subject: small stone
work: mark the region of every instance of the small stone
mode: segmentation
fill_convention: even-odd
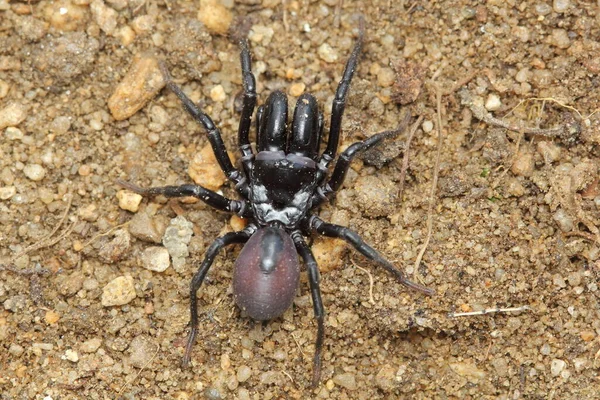
[[[570,4],[570,0],[553,0],[553,10],[558,13],[564,13],[569,10]]]
[[[47,310],[49,311],[46,311],[44,318],[46,322],[47,323],[51,325],[56,323],[58,322],[60,318],[60,314],[58,312],[51,310]]]
[[[172,259],[174,269],[179,273],[184,272],[185,259],[189,256],[188,244],[190,243],[193,232],[193,224],[182,216],[175,217],[177,218],[172,219],[170,224],[167,228],[163,237],[163,244],[167,249]]]
[[[226,98],[226,94],[222,85],[221,86],[220,84],[213,87],[210,92],[210,96],[213,101],[218,102],[223,102]]]
[[[458,362],[449,364],[451,370],[461,376],[465,377],[469,382],[473,383],[477,383],[486,377],[485,371],[478,369],[473,363],[467,362]]]
[[[99,215],[96,204],[90,204],[84,207],[83,207],[78,210],[78,214],[81,219],[85,221],[92,222],[96,221],[98,219]]]
[[[289,94],[294,97],[298,97],[305,91],[306,87],[306,85],[302,82],[299,82],[292,84],[289,89]]]
[[[522,197],[525,193],[525,188],[517,178],[512,178],[508,180],[507,185],[507,194],[511,196],[518,197]]]
[[[103,290],[101,301],[102,306],[106,307],[123,305],[127,304],[136,298],[136,294],[133,277],[129,275],[117,277],[106,285]]]
[[[131,241],[131,236],[128,231],[123,229],[119,229],[113,233],[114,238],[109,242],[102,246],[98,253],[99,256],[105,261],[109,263],[114,263],[122,259],[125,255],[129,249]]]
[[[50,123],[49,130],[54,133],[57,134],[64,134],[68,132],[71,126],[71,120],[69,117],[65,116],[58,116]]]
[[[15,343],[12,343],[9,348],[8,353],[16,357],[20,356],[24,352],[24,348],[21,346]]]
[[[51,26],[63,32],[69,32],[82,29],[89,19],[88,14],[88,7],[82,5],[74,4],[75,2],[67,0],[60,0],[55,2],[50,2],[44,9],[44,16]]]
[[[320,58],[324,61],[328,63],[336,63],[339,57],[338,55],[332,47],[327,43],[322,43],[319,47],[317,52]]]
[[[537,150],[539,154],[543,157],[545,162],[548,164],[558,161],[560,159],[561,151],[561,147],[552,142],[545,141],[541,141],[537,143]]]
[[[343,256],[347,250],[345,241],[341,239],[324,237],[319,236],[315,240],[311,248],[321,272],[324,273],[340,268],[343,263]]]
[[[81,352],[86,353],[95,353],[100,347],[102,343],[102,339],[100,338],[93,338],[88,340],[81,344],[80,349]]]
[[[122,27],[116,32],[115,37],[119,39],[122,45],[126,47],[133,43],[136,37],[136,33],[135,32],[131,27],[126,25]]]
[[[549,39],[549,43],[561,49],[566,49],[571,45],[568,33],[565,29],[553,29],[551,35]]]
[[[0,111],[0,130],[10,126],[16,126],[20,124],[27,116],[27,109],[24,105],[15,102],[11,102],[5,107]]]
[[[235,231],[239,231],[243,230],[246,226],[247,224],[247,220],[238,216],[234,214],[235,215],[232,215],[230,219],[229,224],[232,228]]]
[[[252,373],[252,372],[251,368],[245,365],[243,365],[238,368],[236,375],[237,381],[241,383],[246,381],[251,377]]]
[[[16,193],[16,187],[14,186],[8,186],[0,188],[0,200],[7,200],[14,196]]]
[[[424,133],[428,133],[432,132],[433,128],[433,122],[429,120],[425,120],[422,125],[422,130],[423,128]]]
[[[341,386],[347,389],[348,390],[356,390],[357,386],[356,382],[355,375],[351,373],[343,373],[341,374],[335,375],[333,378],[333,382],[337,385]]]
[[[142,266],[147,269],[153,271],[158,272],[162,272],[166,270],[170,265],[170,261],[169,254],[168,250],[163,247],[155,246],[146,248],[142,253],[141,258]]]
[[[566,232],[574,231],[573,230],[575,226],[575,222],[571,216],[563,209],[559,207],[553,215],[553,219],[558,225],[561,231]]]
[[[223,35],[227,33],[233,17],[230,11],[217,0],[200,0],[200,5],[197,17],[205,26],[209,32]]]
[[[128,118],[134,114],[143,107],[165,86],[165,82],[159,68],[158,61],[154,56],[146,55],[141,55],[135,57],[129,70],[123,79],[118,85],[108,101],[108,106],[114,118],[118,120],[123,120]]]
[[[560,359],[553,359],[551,362],[551,372],[552,376],[556,377],[559,376],[565,367],[566,366],[566,362]]]
[[[396,375],[396,371],[394,367],[389,364],[385,364],[379,371],[375,377],[375,383],[379,389],[383,390],[384,392],[388,392],[392,390],[396,387],[396,381],[395,379]]]
[[[117,192],[116,196],[119,202],[119,208],[136,213],[138,210],[143,197],[140,195],[127,190],[121,190]]]
[[[388,178],[382,178],[372,175],[366,175],[358,178],[355,183],[354,188],[358,205],[363,211],[366,216],[375,218],[393,214],[397,206],[397,201],[398,189],[397,185]]]
[[[65,353],[61,358],[75,363],[79,361],[79,357],[77,352],[71,349],[67,349],[65,352]]]
[[[39,181],[43,179],[46,175],[46,171],[41,165],[37,164],[28,164],[24,167],[23,171],[26,177],[31,180],[35,181]]]
[[[109,35],[114,35],[117,25],[117,19],[118,13],[113,9],[105,5],[105,3],[101,0],[95,0],[90,4],[90,9],[92,13],[94,19],[102,31]]]
[[[131,235],[138,239],[149,242],[156,243],[161,243],[163,235],[164,235],[168,222],[164,217],[156,215],[152,216],[148,213],[147,208],[143,211],[136,213],[130,221],[128,228]]]
[[[24,295],[17,295],[10,297],[4,301],[3,305],[5,309],[10,311],[14,313],[21,311],[26,307],[27,303],[27,297]]]
[[[142,15],[137,17],[132,21],[131,26],[137,35],[144,35],[154,30],[155,18],[151,15]]]
[[[396,79],[396,75],[394,71],[390,68],[386,67],[380,69],[377,75],[377,81],[379,86],[384,88],[389,87],[393,85]]]
[[[22,140],[24,136],[23,132],[19,129],[14,127],[7,127],[5,131],[5,137],[9,140],[13,140],[11,141],[18,140]]]
[[[131,342],[129,346],[130,356],[130,362],[134,367],[139,368],[146,368],[153,356],[157,350],[157,345],[148,337],[144,335],[140,335],[135,337]]]
[[[217,190],[225,183],[226,178],[219,165],[212,150],[211,144],[206,144],[195,156],[188,168],[188,173],[195,183],[213,191]]]
[[[489,111],[495,111],[501,108],[502,104],[500,99],[498,95],[493,93],[490,93],[487,98],[485,104],[485,108]]]
[[[588,342],[592,341],[595,337],[596,336],[594,331],[582,331],[581,333],[580,331],[580,336],[584,341]]]
[[[250,40],[255,43],[260,44],[267,47],[270,43],[274,34],[274,31],[272,27],[260,25],[254,25],[250,31],[248,35],[249,39]]]
[[[511,171],[518,176],[531,176],[534,170],[534,161],[533,154],[529,152],[525,151],[526,152],[519,152],[513,163],[511,167]]]

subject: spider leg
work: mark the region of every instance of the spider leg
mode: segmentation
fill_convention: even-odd
[[[255,78],[251,70],[251,59],[247,41],[243,39],[240,43],[241,51],[240,55],[241,63],[243,88],[244,88],[242,112],[238,132],[238,142],[246,174],[248,175],[251,169],[253,153],[249,140],[249,133],[251,125],[251,119],[256,103],[256,83]]]
[[[398,269],[364,241],[358,234],[346,227],[328,223],[315,216],[310,217],[309,225],[313,230],[325,236],[341,238],[350,244],[360,253],[377,265],[383,268],[395,276],[398,281],[405,286],[411,289],[419,291],[430,296],[434,294],[434,290],[421,285],[408,279],[403,272]]]
[[[332,107],[329,137],[326,149],[321,156],[320,162],[325,170],[330,162],[336,156],[341,128],[341,124],[346,102],[347,96],[351,81],[356,70],[363,43],[364,35],[364,20],[361,16],[359,28],[359,36],[352,52],[345,66],[342,78],[338,85]]]
[[[213,121],[208,115],[201,111],[199,107],[194,104],[192,100],[187,97],[180,87],[174,83],[163,61],[160,65],[161,72],[168,88],[179,98],[185,109],[193,118],[205,128],[210,143],[216,158],[222,170],[228,178],[236,184],[236,188],[242,194],[247,193],[248,189],[245,176],[233,166],[228,154],[226,148],[222,139],[220,130],[215,125]]]
[[[351,163],[356,156],[375,146],[387,138],[396,136],[405,129],[410,119],[410,113],[407,113],[405,117],[396,130],[386,131],[374,135],[362,141],[350,145],[345,151],[341,153],[336,163],[332,174],[328,182],[320,187],[319,192],[319,196],[313,198],[312,208],[319,206],[326,200],[329,195],[339,190],[343,183]]]
[[[146,197],[150,196],[163,195],[170,198],[179,197],[194,197],[201,200],[210,206],[219,210],[235,213],[243,217],[252,217],[252,211],[247,205],[246,201],[231,200],[213,191],[198,185],[188,184],[177,186],[169,186],[146,188],[141,187],[129,182],[118,180],[117,183],[124,188]]]
[[[307,269],[313,304],[315,318],[317,321],[317,337],[315,347],[315,352],[313,360],[313,369],[312,386],[316,387],[320,381],[321,371],[321,356],[324,338],[324,309],[321,297],[320,284],[319,286],[320,276],[318,266],[315,257],[298,230],[291,234],[299,254],[302,258]]]
[[[239,243],[245,243],[254,232],[256,228],[252,225],[250,225],[242,231],[228,233],[218,238],[209,246],[204,259],[197,271],[193,277],[190,287],[190,312],[191,316],[190,321],[191,328],[189,334],[182,362],[182,367],[186,368],[189,364],[191,357],[191,353],[198,330],[197,291],[202,284],[211,265],[220,249],[228,245]]]

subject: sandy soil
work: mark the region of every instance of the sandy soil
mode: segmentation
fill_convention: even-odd
[[[350,2],[297,0],[223,0],[224,7],[207,2],[202,9],[222,12],[204,21],[210,30],[198,22],[198,2],[175,1],[77,0],[23,2],[0,0],[0,303],[0,398],[5,399],[269,399],[273,398],[392,399],[595,399],[600,391],[599,216],[598,162],[600,133],[598,90],[600,69],[598,4],[587,1],[489,1],[480,6],[464,1],[394,1]],[[322,384],[315,390],[309,389],[316,329],[305,276],[293,308],[265,326],[245,318],[235,306],[231,294],[232,267],[239,247],[218,256],[199,297],[201,332],[193,353],[193,369],[182,370],[179,365],[188,329],[188,284],[207,246],[217,235],[240,223],[199,203],[145,199],[135,214],[119,207],[117,178],[147,186],[191,182],[187,169],[208,139],[165,88],[132,116],[117,122],[107,104],[137,56],[165,59],[176,82],[213,117],[222,130],[227,147],[235,154],[241,87],[237,40],[250,30],[253,68],[258,80],[259,104],[276,88],[290,93],[290,103],[304,89],[316,95],[328,118],[334,91],[357,34],[359,12],[367,22],[366,45],[349,97],[342,146],[396,126],[409,109],[413,123],[422,117],[410,146],[409,166],[403,193],[399,193],[407,132],[386,144],[386,152],[357,161],[337,199],[322,208],[320,217],[350,226],[412,277],[418,253],[426,242],[428,214],[438,144],[436,93],[441,95],[442,136],[438,188],[432,213],[432,234],[415,278],[438,292],[431,298],[408,291],[385,273],[336,242],[314,242],[323,266],[322,289],[327,315]],[[159,244],[165,227],[177,215],[194,224],[189,253],[181,266],[161,272],[149,271],[144,251]],[[108,292],[115,278],[120,278],[127,304],[111,307]],[[516,307],[522,310],[457,317],[448,313]],[[132,218],[143,213],[142,232],[132,232]],[[233,187],[227,182],[220,190],[233,197]]]

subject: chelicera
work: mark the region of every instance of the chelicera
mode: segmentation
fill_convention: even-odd
[[[256,112],[257,152],[253,152],[249,139],[252,117],[256,103],[255,77],[251,71],[251,60],[247,42],[241,41],[241,66],[243,77],[243,105],[238,134],[239,150],[241,154],[241,170],[234,167],[227,153],[219,130],[208,115],[202,112],[171,79],[163,64],[162,71],[168,86],[179,98],[187,112],[204,128],[221,169],[234,184],[240,200],[231,199],[198,185],[171,186],[144,188],[123,181],[121,185],[144,196],[162,195],[168,197],[192,196],[219,210],[235,213],[249,221],[245,229],[218,237],[209,247],[199,268],[192,280],[190,288],[191,328],[182,362],[183,366],[189,365],[192,349],[198,330],[197,292],[203,282],[219,250],[231,244],[246,243],[235,262],[233,278],[233,294],[236,304],[253,319],[263,321],[277,318],[291,306],[298,286],[300,273],[299,254],[307,271],[317,328],[316,346],[313,362],[313,386],[320,381],[322,351],[324,335],[324,309],[321,297],[319,268],[312,252],[305,239],[314,232],[331,237],[342,238],[375,264],[391,273],[402,285],[432,296],[433,291],[410,280],[352,230],[345,227],[327,223],[315,215],[315,210],[341,187],[351,162],[357,155],[381,142],[390,132],[378,133],[363,141],[355,143],[341,153],[330,175],[329,167],[336,155],[347,94],[356,69],[363,42],[364,24],[361,20],[358,39],[347,62],[333,102],[329,134],[325,150],[319,155],[321,139],[323,135],[324,119],[314,96],[306,92],[298,98],[290,126],[288,122],[287,96],[281,91],[272,92],[265,103]]]

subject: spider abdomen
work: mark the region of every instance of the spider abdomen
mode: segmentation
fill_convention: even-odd
[[[300,268],[297,253],[291,237],[282,229],[274,227],[266,227],[258,230],[245,244],[236,261],[233,278],[233,292],[235,301],[239,307],[255,320],[268,320],[278,317],[290,307],[294,299],[298,285]]]

